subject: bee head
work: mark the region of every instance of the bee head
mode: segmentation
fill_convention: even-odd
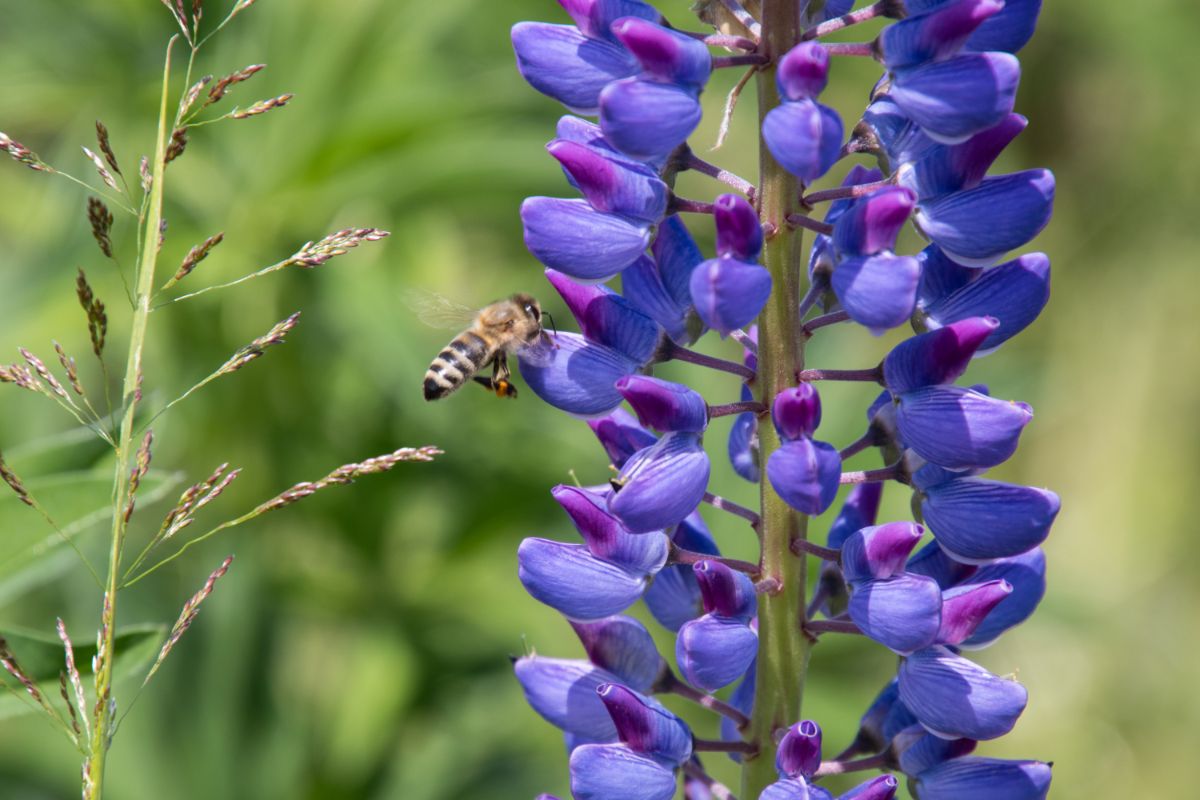
[[[524,314],[528,316],[533,322],[540,324],[542,313],[539,302],[533,296],[522,293],[512,295],[511,300],[519,306]]]

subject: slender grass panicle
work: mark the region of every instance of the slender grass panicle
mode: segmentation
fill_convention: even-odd
[[[82,148],[96,174],[89,182],[47,165],[30,148],[1,133],[0,145],[14,160],[42,173],[63,178],[88,190],[87,221],[103,257],[110,259],[124,284],[130,311],[119,342],[109,342],[109,307],[99,299],[82,266],[75,277],[75,291],[86,320],[86,337],[99,364],[102,387],[97,392],[63,345],[53,342],[65,382],[33,351],[20,347],[21,362],[0,366],[0,381],[51,399],[108,447],[112,460],[109,554],[106,572],[97,571],[70,535],[54,518],[55,506],[37,498],[38,485],[26,483],[0,456],[0,479],[74,550],[97,584],[98,623],[88,687],[75,661],[80,642],[71,639],[61,618],[55,628],[63,649],[64,669],[44,679],[23,669],[15,647],[0,637],[0,663],[16,685],[0,680],[4,688],[22,698],[26,706],[45,714],[79,751],[83,800],[100,800],[105,787],[106,757],[118,728],[117,704],[127,714],[142,690],[127,693],[118,681],[130,666],[143,669],[142,689],[161,668],[233,562],[227,557],[183,607],[158,649],[157,656],[132,665],[124,650],[132,630],[118,617],[119,600],[130,587],[213,535],[290,505],[320,490],[391,470],[402,463],[428,461],[441,452],[433,446],[402,447],[384,455],[345,464],[317,481],[299,483],[244,513],[216,523],[199,534],[193,526],[202,510],[212,509],[241,472],[224,464],[186,489],[156,529],[143,530],[144,510],[163,494],[149,485],[161,472],[152,460],[155,435],[150,425],[214,379],[236,372],[288,338],[301,317],[295,312],[240,349],[210,375],[154,410],[147,407],[145,387],[156,383],[143,358],[155,328],[151,323],[177,303],[292,267],[315,268],[364,243],[382,240],[388,232],[372,227],[348,228],[307,244],[285,259],[226,283],[198,287],[188,295],[171,293],[226,237],[220,232],[189,249],[168,281],[159,274],[160,251],[173,247],[163,213],[168,164],[186,156],[190,138],[208,133],[207,124],[259,115],[284,107],[293,95],[283,94],[204,120],[197,116],[265,67],[256,63],[215,80],[194,74],[210,39],[253,4],[253,0],[224,3],[226,15],[210,22],[216,2],[163,0],[180,31],[166,45],[156,133],[150,153],[138,163],[139,184],[131,188],[119,165],[116,148],[104,123],[95,122],[96,149]],[[122,249],[114,238],[116,216],[129,217],[137,241]],[[112,358],[113,347],[124,348],[124,370],[118,378]],[[116,253],[137,252],[130,278]],[[185,58],[182,78],[177,74],[182,49]]]
[[[527,538],[517,553],[519,579],[533,597],[567,617],[588,652],[586,661],[527,656],[514,669],[532,708],[565,733],[572,795],[579,800],[666,800],[671,797],[794,800],[834,797],[821,783],[830,776],[883,770],[840,797],[879,800],[896,797],[903,776],[917,799],[1041,800],[1050,788],[1049,764],[971,755],[1013,728],[1027,703],[1026,689],[965,657],[1030,616],[1046,590],[1042,545],[1060,508],[1055,493],[982,477],[1014,454],[1033,409],[983,385],[957,385],[976,357],[995,350],[1034,321],[1049,297],[1049,261],[1041,252],[1017,255],[1049,222],[1056,184],[1047,169],[991,176],[992,163],[1028,123],[1012,110],[1021,70],[1015,55],[1033,34],[1041,0],[887,0],[854,10],[854,0],[716,0],[696,4],[705,31],[685,32],[643,0],[560,0],[569,23],[520,22],[511,30],[517,68],[531,87],[568,108],[548,146],[580,198],[528,198],[520,208],[526,244],[580,324],[520,353],[521,372],[538,397],[568,413],[588,419],[617,475],[605,486],[553,488],[583,543]],[[824,757],[819,723],[801,718],[806,675],[816,642],[842,634],[879,643],[879,658],[899,658],[896,675],[865,708],[858,735],[833,758]],[[750,66],[726,103],[726,117],[751,76],[757,83],[760,172],[756,184],[697,158],[687,143],[702,115],[701,95],[713,69]],[[850,444],[824,441],[818,381],[862,383],[866,432]],[[760,507],[744,509],[709,492],[711,426],[722,415],[735,416],[726,451],[737,475],[760,486]],[[864,108],[849,116],[820,101],[845,57],[874,59],[881,71]],[[724,560],[698,509],[705,503],[734,513],[761,545],[757,563]],[[713,405],[688,386],[649,376],[668,359],[714,368],[743,379]],[[805,345],[840,328],[862,344],[862,362],[807,368]],[[650,695],[680,694],[715,712],[719,740],[691,730]],[[623,612],[639,599],[675,637],[676,678],[642,626]],[[745,346],[740,365],[687,349],[708,330]],[[711,752],[725,752],[743,765],[740,788],[722,787],[703,766]],[[715,178],[714,197],[674,196],[674,176],[685,169]],[[884,485],[911,496],[914,520],[878,520]],[[683,213],[712,218],[717,253],[706,259],[682,220]],[[823,37],[876,20],[872,41],[828,44]],[[906,325],[915,332],[883,356],[870,337]],[[809,541],[809,519],[833,516],[826,545]],[[904,253],[899,235],[910,223],[927,244],[919,253]],[[850,458],[877,449],[883,467],[846,468]],[[842,161],[850,164],[841,185],[819,185]],[[810,582],[810,558],[820,562],[819,579]]]

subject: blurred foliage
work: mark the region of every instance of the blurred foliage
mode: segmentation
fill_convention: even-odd
[[[562,740],[525,706],[506,657],[534,648],[555,656],[581,652],[565,623],[525,595],[515,577],[515,545],[525,535],[565,536],[570,527],[546,491],[575,472],[584,483],[605,479],[605,461],[586,428],[530,396],[508,403],[469,389],[443,403],[422,403],[417,383],[446,334],[419,327],[399,299],[404,287],[428,288],[476,305],[517,290],[548,291],[522,244],[517,206],[527,194],[568,194],[557,166],[540,150],[561,110],[526,87],[514,70],[506,30],[519,18],[563,19],[550,0],[408,2],[261,0],[214,42],[199,70],[221,74],[263,60],[270,68],[235,91],[234,103],[295,91],[293,104],[266,117],[198,129],[169,174],[165,271],[201,239],[223,229],[227,239],[187,280],[193,287],[238,277],[342,226],[375,224],[394,235],[313,271],[295,270],[164,309],[153,316],[146,386],[152,403],[163,404],[294,309],[305,313],[289,342],[233,378],[218,381],[156,422],[158,481],[197,480],[225,460],[245,471],[208,514],[212,522],[343,463],[408,445],[440,444],[447,455],[330,491],[207,543],[122,596],[122,624],[167,623],[227,552],[239,558],[117,735],[109,769],[111,798],[526,799],[541,791],[567,792]],[[1049,543],[1051,590],[1037,617],[980,657],[994,672],[1019,672],[1032,701],[1016,731],[980,752],[1055,761],[1055,798],[1183,797],[1200,708],[1193,688],[1200,636],[1200,573],[1186,519],[1200,437],[1195,286],[1200,124],[1180,89],[1192,73],[1200,6],[1152,0],[1140,5],[1048,2],[1037,38],[1026,50],[1018,109],[1033,121],[1000,166],[1050,166],[1058,176],[1057,218],[1038,244],[1054,261],[1054,300],[1034,328],[971,371],[1000,395],[1030,400],[1039,415],[1001,477],[1056,488],[1065,505]],[[127,175],[151,141],[161,54],[172,21],[154,0],[6,2],[0,32],[0,128],[75,175],[91,176],[79,146],[92,144],[92,120],[105,120]],[[115,365],[126,319],[119,280],[92,243],[78,186],[0,163],[0,353],[25,345],[47,357],[54,337],[76,356],[93,394],[102,386],[72,289],[76,265],[85,267],[110,310]],[[9,580],[31,545],[52,534],[31,511],[6,501],[0,508],[0,627],[52,632],[56,614],[84,641],[98,618],[99,591],[74,556],[19,586]],[[104,454],[41,398],[3,386],[0,446],[31,486],[74,472],[80,489],[46,500],[67,520],[87,518],[87,473],[109,474]],[[816,649],[806,709],[836,748],[893,665],[877,646],[832,639]],[[27,800],[76,795],[76,754],[41,719],[28,715],[0,725],[0,797]],[[813,341],[810,364],[871,364],[891,341],[837,328]],[[825,386],[827,440],[844,443],[857,435],[869,389]],[[839,61],[829,101],[851,118],[876,75],[870,63]],[[719,162],[753,176],[753,98],[745,99]],[[716,402],[735,399],[731,380],[672,365]],[[735,523],[707,514],[729,554],[747,556],[753,541]],[[756,491],[718,464],[715,491],[751,503]],[[78,539],[93,564],[103,564],[106,542],[95,524]],[[142,503],[134,541],[150,535],[165,507]],[[113,236],[127,267],[133,252],[128,221],[119,218]],[[686,175],[683,193],[711,197],[715,187]],[[721,74],[707,92],[714,105],[737,76]],[[905,514],[906,497],[890,491],[885,514]],[[677,24],[688,18],[685,0],[662,4]],[[736,782],[732,763],[711,759],[718,776]],[[714,453],[723,452],[726,422],[710,433]],[[127,709],[137,682],[118,686],[118,702]],[[715,121],[707,119],[695,141],[713,141]],[[730,343],[710,342],[712,352],[737,353]],[[714,723],[687,712],[706,735]]]

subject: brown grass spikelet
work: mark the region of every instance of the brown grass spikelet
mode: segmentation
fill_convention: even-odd
[[[395,450],[391,453],[358,462],[343,465],[317,481],[299,483],[257,507],[253,513],[257,514],[287,506],[330,486],[350,484],[358,477],[389,471],[399,463],[415,461],[420,462],[427,462],[444,452],[434,446],[424,446],[416,448],[407,447]]]
[[[171,287],[180,281],[193,271],[199,263],[205,259],[211,250],[221,243],[224,237],[224,232],[219,232],[191,248],[183,260],[176,273],[162,286],[164,290]]]
[[[181,117],[185,115],[192,109],[204,88],[212,81],[213,75],[206,75],[191,86],[181,105]]]
[[[152,186],[153,179],[148,157],[142,156],[139,163],[139,175],[142,188],[145,193],[149,193]]]
[[[231,554],[225,558],[218,568],[211,573],[200,590],[193,595],[184,605],[179,617],[173,626],[159,654],[141,685],[145,686],[156,672],[179,640],[195,620],[200,606],[205,599],[211,594],[217,581],[226,574],[234,558]]]
[[[77,366],[74,358],[68,356],[60,343],[54,340],[53,345],[73,391],[82,398],[85,393],[78,376]]]
[[[88,198],[88,217],[93,235],[102,253],[107,257],[112,258],[113,254],[112,244],[110,236],[111,228],[114,221],[114,216],[108,207],[97,197],[93,196]]]
[[[118,175],[122,174],[120,169],[114,152],[111,146],[109,133],[106,127],[99,119],[95,123],[98,146],[106,161],[111,170]]]
[[[59,675],[59,684],[60,694],[68,710],[71,727],[75,735],[77,742],[82,733],[82,731],[74,704],[68,691],[66,673],[60,670]]]
[[[235,109],[229,116],[234,119],[243,119],[254,116],[264,114],[274,109],[282,107],[288,103],[295,95],[291,93],[286,93],[275,97],[261,100],[244,109]]]
[[[81,148],[86,156],[91,160],[103,182],[109,187],[113,189],[117,189],[117,185],[114,177],[107,167],[101,157],[85,146]]]
[[[23,164],[36,171],[52,172],[53,170],[39,158],[37,154],[4,133],[0,131],[0,151],[6,152],[16,161]]]
[[[240,475],[241,469],[235,469],[226,473],[229,463],[222,463],[205,480],[191,486],[182,493],[177,504],[165,517],[156,539],[166,540],[193,523],[195,513],[220,495],[230,483]]]
[[[100,358],[104,347],[107,330],[107,318],[104,303],[95,297],[91,287],[82,268],[79,268],[77,277],[76,288],[79,301],[87,316],[87,321],[94,354]]]
[[[182,155],[188,143],[188,126],[181,126],[173,129],[165,154],[165,163],[169,163]]]
[[[301,313],[297,311],[275,325],[266,333],[241,348],[216,371],[215,375],[223,375],[231,373],[245,366],[254,360],[262,356],[267,348],[274,345],[283,343],[287,335],[296,325]]]
[[[124,520],[127,524],[131,518],[135,508],[136,494],[140,486],[142,478],[147,474],[152,458],[151,448],[153,441],[153,430],[148,430],[144,436],[135,457],[135,462],[131,471],[128,492],[128,500],[124,512]]]
[[[19,681],[34,701],[53,718],[61,721],[61,718],[35,683],[23,669],[17,661],[15,656],[8,646],[7,640],[0,636],[0,663],[6,671]]]
[[[44,393],[44,388],[37,379],[32,371],[26,365],[15,364],[0,365],[0,383],[12,383],[18,387],[39,393]]]
[[[0,455],[0,480],[3,480],[16,494],[23,504],[33,507],[34,503],[20,478],[11,469],[4,460],[2,452]]]
[[[331,234],[316,242],[308,242],[288,260],[288,263],[307,268],[313,268],[321,265],[336,256],[341,255],[364,242],[380,240],[390,235],[388,231],[372,228],[348,228]]]
[[[266,64],[252,64],[219,79],[213,85],[209,92],[208,97],[203,107],[207,107],[221,100],[233,85],[247,80],[260,71],[265,68]],[[238,9],[232,13],[236,14]]]
[[[28,364],[48,387],[51,392],[61,398],[69,399],[65,389],[42,360],[27,349],[22,347],[17,349]]]
[[[90,737],[90,728],[87,715],[87,705],[81,677],[77,667],[73,646],[67,633],[64,622],[61,618],[57,618],[56,629],[59,637],[63,644],[66,673],[74,694],[74,701],[68,698],[64,687],[64,698],[74,720],[75,710],[72,706],[76,706],[82,719],[83,727]]]

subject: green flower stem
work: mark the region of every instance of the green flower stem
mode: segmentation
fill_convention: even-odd
[[[799,720],[810,645],[802,630],[806,583],[806,561],[792,552],[792,541],[807,538],[807,518],[788,507],[777,495],[764,475],[761,485],[762,578],[777,580],[778,590],[760,594],[758,606],[759,634],[756,697],[746,737],[759,746],[757,755],[744,757],[740,798],[756,799],[765,787],[776,781],[774,732]],[[797,372],[803,368],[803,340],[797,300],[803,295],[801,259],[802,231],[787,224],[788,218],[805,212],[798,202],[802,186],[778,164],[760,139],[759,217],[767,234],[763,259],[773,281],[773,291],[759,319],[758,385],[761,401],[769,405],[776,393],[795,384]],[[757,75],[760,120],[781,102],[775,85],[776,63],[801,37],[796,0],[764,0],[762,8],[762,46],[770,61]],[[781,444],[773,425],[760,425],[760,457],[763,464]]]
[[[136,277],[135,303],[122,396],[124,410],[116,447],[111,544],[106,594],[101,623],[100,657],[95,678],[97,696],[89,755],[85,764],[83,783],[83,800],[99,800],[102,794],[105,763],[111,720],[110,702],[115,655],[116,603],[120,579],[121,558],[127,526],[122,511],[129,500],[129,475],[135,455],[135,415],[141,391],[142,362],[150,313],[158,248],[158,238],[162,214],[166,145],[171,131],[168,110],[171,53],[177,37],[172,37],[166,51],[153,170],[153,177],[144,229],[144,241]]]

